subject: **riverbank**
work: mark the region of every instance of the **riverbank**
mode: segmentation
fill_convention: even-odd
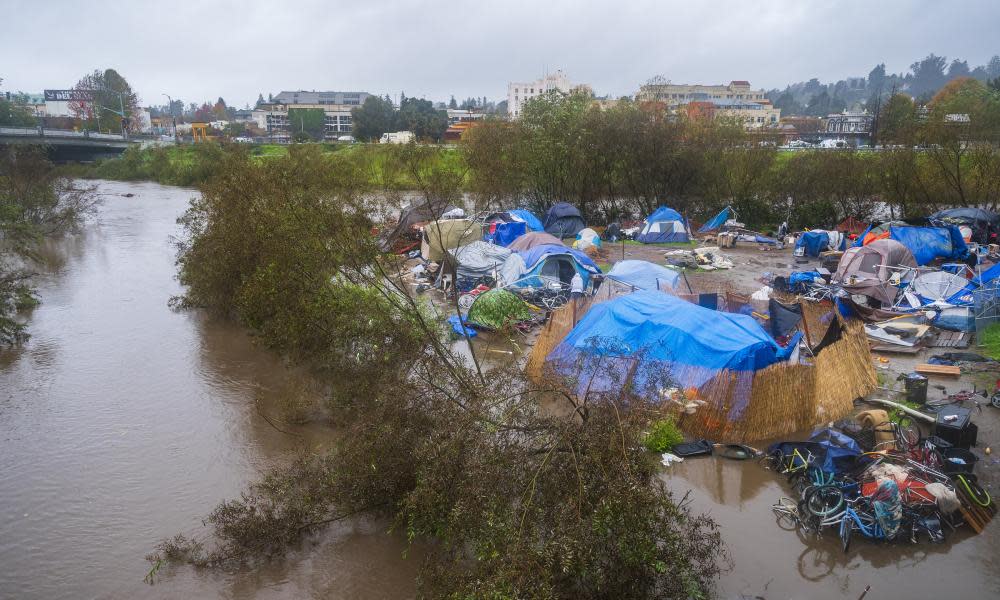
[[[207,142],[186,145],[131,148],[117,158],[104,160],[91,164],[76,164],[62,167],[66,173],[83,178],[122,181],[150,181],[164,185],[196,187],[208,181],[216,172],[224,157],[225,152],[245,152],[255,160],[263,161],[281,158],[295,151],[313,151],[322,153],[329,161],[331,169],[358,169],[365,173],[373,189],[398,191],[420,189],[421,178],[433,170],[446,172],[464,182],[463,187],[468,187],[468,172],[460,150],[452,146],[420,146],[427,156],[417,172],[402,167],[398,154],[406,149],[397,145],[361,144],[304,144],[282,145],[273,144],[248,146]]]

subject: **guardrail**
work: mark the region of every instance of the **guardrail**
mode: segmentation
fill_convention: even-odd
[[[82,131],[36,127],[30,128],[0,127],[0,135],[11,136],[34,137],[84,138],[91,139],[121,141],[128,141],[121,134],[109,134],[87,131]]]

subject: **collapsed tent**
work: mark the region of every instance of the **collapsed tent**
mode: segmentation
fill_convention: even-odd
[[[633,371],[633,382],[641,388],[652,381],[649,368],[664,368],[671,379],[683,388],[699,388],[722,371],[749,374],[789,358],[797,342],[787,348],[780,347],[752,317],[716,311],[698,306],[671,295],[649,290],[640,291],[595,305],[546,359],[558,374],[578,378],[584,389],[606,392],[623,383],[628,372]],[[602,357],[602,367],[580,373],[581,361],[588,355]],[[645,364],[632,365],[637,357]]]
[[[598,233],[594,230],[590,228],[585,228],[576,234],[576,239],[573,244],[573,248],[584,250],[588,247],[591,246],[601,247],[601,239]]]
[[[496,277],[500,283],[509,283],[517,280],[523,272],[524,268],[523,260],[509,249],[483,241],[477,241],[455,249],[448,250],[450,261],[454,266],[456,277],[462,279],[477,280],[484,277]]]
[[[509,291],[502,289],[492,289],[477,296],[468,313],[467,322],[485,328],[495,330],[523,321],[531,317],[531,313],[524,301]]]
[[[641,290],[660,290],[672,291],[677,288],[680,278],[679,272],[647,261],[639,260],[623,260],[614,264],[612,268],[606,275],[606,279],[619,282]]]
[[[535,232],[539,232],[544,231],[544,227],[541,221],[531,212],[525,209],[514,209],[508,212],[513,218],[518,219],[526,223],[528,230]]]
[[[794,251],[797,256],[805,255],[812,257],[818,257],[820,253],[829,250],[844,250],[846,247],[846,237],[843,233],[836,231],[813,230],[802,233],[798,238],[796,242]]]
[[[421,247],[421,255],[426,259],[432,261],[440,261],[444,259],[448,250],[460,247],[482,239],[482,229],[479,223],[466,219],[433,221],[424,226]]]
[[[577,208],[570,204],[565,202],[560,202],[555,204],[547,211],[544,222],[544,230],[548,233],[560,238],[568,238],[573,237],[579,232],[587,226],[581,214]]]
[[[963,207],[943,210],[929,216],[928,221],[935,225],[953,225],[970,227],[971,232],[971,241],[982,244],[995,243],[1000,232],[1000,216],[991,211],[978,208]]]
[[[524,235],[519,237],[510,244],[508,248],[515,251],[525,251],[538,246],[545,245],[563,245],[562,241],[558,238],[550,234],[543,232],[529,232]]]
[[[707,233],[719,229],[730,219],[731,207],[727,207],[703,225],[698,231],[698,233]]]
[[[893,273],[899,273],[901,282],[907,274],[906,268],[915,268],[917,264],[909,249],[901,243],[891,239],[880,239],[860,247],[855,246],[846,250],[831,281],[839,284],[846,290],[853,294],[858,294],[870,297],[888,305],[893,303],[898,293],[898,288],[890,283]]]
[[[453,205],[429,202],[425,201],[413,203],[402,210],[397,223],[391,230],[384,231],[380,236],[380,244],[384,250],[388,250],[396,240],[406,235],[411,228],[418,223],[446,218],[445,215],[452,214],[457,210]]]
[[[683,217],[677,211],[665,206],[661,206],[646,218],[643,226],[636,238],[640,243],[686,243],[690,241],[687,224]]]
[[[582,252],[562,245],[549,244],[539,246],[516,253],[523,259],[525,266],[525,272],[517,282],[511,285],[518,287],[543,287],[551,283],[558,283],[564,286],[569,286],[575,273],[580,275],[586,288],[589,284],[590,275],[600,274],[601,270],[591,258]]]

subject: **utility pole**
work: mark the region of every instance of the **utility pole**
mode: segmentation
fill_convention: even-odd
[[[177,141],[176,117],[173,113],[172,107],[173,103],[171,96],[168,94],[164,93],[162,94],[168,98],[168,109],[172,118],[173,130],[173,135],[176,145]]]

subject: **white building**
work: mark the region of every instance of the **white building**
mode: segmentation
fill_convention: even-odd
[[[507,107],[509,117],[514,119],[519,118],[527,101],[531,99],[545,94],[554,89],[568,94],[575,89],[584,89],[589,90],[589,86],[574,86],[560,69],[554,73],[547,75],[538,80],[527,82],[514,82],[508,83]]]

